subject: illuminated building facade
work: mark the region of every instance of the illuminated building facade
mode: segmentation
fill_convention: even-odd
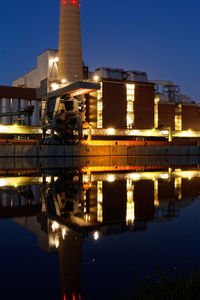
[[[144,82],[139,82],[123,81],[111,79],[101,79],[101,90],[87,95],[86,98],[86,118],[93,128],[104,128],[127,129],[131,129],[135,128],[142,129],[154,128],[154,86],[152,83]]]
[[[200,110],[198,104],[193,101],[192,99],[186,95],[180,93],[180,87],[176,85],[171,81],[152,81],[155,85],[155,97],[154,104],[155,102],[154,119],[154,124],[155,128],[160,126],[167,127],[171,127],[172,130],[180,131],[183,130],[189,130],[200,131]]]
[[[154,120],[155,128],[159,127],[160,126],[169,127],[173,130],[179,131],[184,130],[190,130],[199,131],[200,129],[200,112],[198,104],[192,103],[182,103],[176,104],[172,102],[166,102],[158,101],[156,97],[155,100],[155,105]]]
[[[58,50],[48,49],[37,57],[37,64],[36,68],[13,81],[13,86],[31,88],[37,89],[37,101],[34,102],[35,109],[33,118],[29,120],[23,117],[24,125],[40,125],[44,109],[41,97],[70,85],[81,80],[92,81],[96,81],[100,83],[100,90],[93,92],[89,92],[83,96],[83,94],[77,96],[82,103],[85,110],[82,116],[82,121],[88,121],[93,129],[121,129],[132,130],[137,129],[141,130],[145,129],[150,130],[158,128],[169,128],[174,131],[189,130],[200,131],[200,111],[198,105],[193,102],[191,98],[180,93],[180,88],[171,81],[150,81],[146,73],[140,71],[106,68],[99,68],[92,72],[88,72],[88,69],[84,67],[82,59],[81,29],[80,20],[80,4],[79,0],[60,0],[60,19],[59,42]],[[0,90],[0,113],[8,112],[12,110],[12,104],[11,97],[4,97]],[[26,98],[18,98],[19,106],[22,109],[26,107],[28,102]],[[7,119],[1,118],[0,123],[6,125],[13,124],[13,119]]]

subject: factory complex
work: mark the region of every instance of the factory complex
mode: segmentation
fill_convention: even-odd
[[[76,140],[90,139],[98,139],[103,140],[108,139],[143,140],[147,139],[154,140],[180,138],[200,138],[200,108],[191,98],[181,93],[180,88],[172,81],[149,80],[146,72],[101,67],[92,72],[83,64],[82,53],[80,17],[80,5],[79,0],[61,0],[59,42],[59,50],[48,49],[38,56],[36,68],[13,81],[13,87],[0,86],[0,133],[4,138],[7,133],[14,137],[22,135],[29,137],[37,134],[45,143],[71,143]],[[20,127],[17,132],[16,126]]]

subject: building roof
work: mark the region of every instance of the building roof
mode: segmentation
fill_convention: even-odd
[[[17,87],[7,86],[0,86],[0,98],[8,98],[19,99],[32,100],[36,100],[36,89],[32,88]]]

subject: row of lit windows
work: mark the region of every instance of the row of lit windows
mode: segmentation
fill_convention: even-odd
[[[100,90],[97,91],[97,128],[103,128],[103,86],[101,82],[100,85]]]
[[[159,123],[158,108],[159,98],[155,98],[154,103],[154,127],[157,128],[159,124],[157,123]]]
[[[127,103],[127,129],[132,129],[134,125],[135,120],[134,113],[134,109],[135,93],[135,85],[133,84],[127,84],[126,87]]]
[[[182,130],[182,106],[180,105],[179,104],[176,108],[175,124],[175,130]]]

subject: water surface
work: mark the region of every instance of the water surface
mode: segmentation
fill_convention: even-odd
[[[7,170],[1,171],[0,186],[0,229],[1,243],[0,252],[1,280],[0,287],[2,299],[61,299],[65,300],[72,299],[117,299],[116,294],[121,294],[126,300],[127,294],[132,295],[134,284],[134,272],[141,275],[153,270],[156,264],[163,268],[170,264],[175,265],[182,256],[189,258],[192,263],[200,263],[200,250],[199,233],[200,221],[199,217],[200,205],[199,197],[200,191],[200,170],[197,165],[148,165],[139,163],[140,165],[105,166],[100,165],[71,168],[36,168]]]

